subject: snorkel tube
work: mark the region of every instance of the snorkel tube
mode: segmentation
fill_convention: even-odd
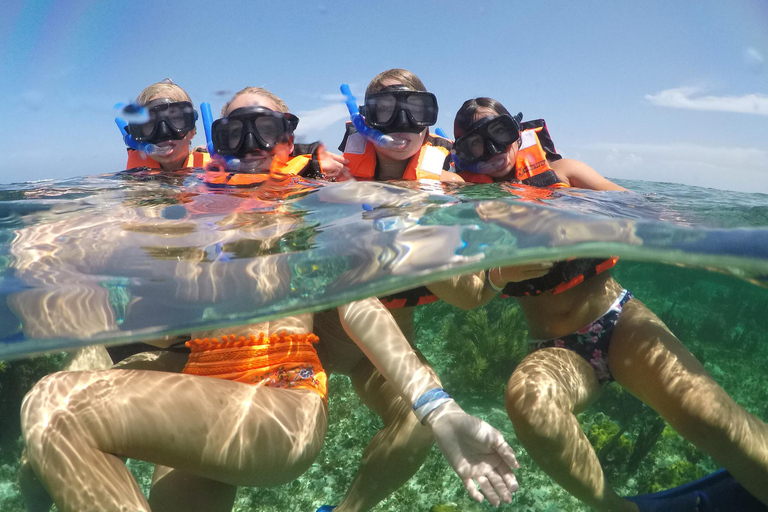
[[[366,125],[363,117],[360,113],[358,108],[356,99],[352,94],[348,84],[342,84],[340,88],[341,93],[346,97],[345,102],[349,111],[351,121],[357,132],[364,136],[368,140],[379,147],[387,149],[402,149],[407,145],[407,141],[400,139],[396,139],[377,130]]]
[[[166,155],[173,151],[173,148],[169,147],[168,148],[162,147],[146,142],[140,142],[135,140],[130,134],[127,128],[128,124],[122,117],[116,117],[115,122],[117,125],[123,138],[125,145],[130,148],[144,153],[149,156],[158,155]]]
[[[234,157],[235,156],[218,155],[214,147],[212,135],[212,128],[213,118],[210,104],[207,102],[203,102],[200,106],[206,139],[206,144],[209,154],[212,159],[224,160],[227,169],[236,170],[240,167],[240,160]]]

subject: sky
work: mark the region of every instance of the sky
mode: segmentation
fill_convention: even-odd
[[[521,2],[355,2],[167,1],[5,0],[0,25],[0,95],[5,101],[0,124],[0,184],[115,172],[125,168],[125,149],[114,120],[116,103],[132,101],[147,85],[169,77],[188,92],[196,105],[209,101],[215,114],[235,92],[247,86],[263,86],[283,98],[300,120],[296,136],[303,141],[322,140],[335,149],[341,140],[348,115],[339,92],[340,83],[348,83],[360,100],[369,81],[381,71],[398,66],[415,72],[440,101],[438,125],[451,136],[454,115],[465,99],[489,95],[529,119],[545,118],[559,153],[585,162],[607,177],[668,182],[768,194],[768,1],[760,0]],[[199,121],[195,143],[204,144],[202,125]]]

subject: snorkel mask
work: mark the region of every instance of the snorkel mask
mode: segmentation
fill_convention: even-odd
[[[299,122],[299,118],[289,113],[277,112],[261,106],[249,106],[236,109],[227,116],[213,121],[209,102],[204,102],[201,106],[208,150],[211,156],[224,160],[228,169],[241,172],[252,172],[248,165],[247,156],[257,150],[271,151],[279,144],[289,141]]]
[[[150,156],[160,156],[169,154],[173,151],[173,147],[163,147],[156,145],[162,142],[170,140],[181,140],[191,131],[195,128],[195,123],[198,116],[192,104],[187,101],[174,101],[168,98],[162,98],[152,101],[143,107],[132,104],[126,106],[121,110],[125,116],[137,116],[148,119],[143,122],[126,122],[123,117],[116,117],[115,121],[119,128],[125,144],[129,147],[143,152]]]
[[[413,90],[404,85],[392,85],[378,92],[366,95],[365,103],[360,109],[368,125],[379,130],[383,133],[420,133],[426,128],[435,124],[437,120],[438,112],[437,100],[434,94],[427,92]]]
[[[351,121],[357,132],[364,136],[367,140],[379,147],[387,149],[393,149],[397,150],[405,148],[409,144],[407,140],[399,138],[396,139],[379,131],[367,125],[363,117],[358,108],[356,99],[352,94],[348,84],[342,84],[340,87],[341,92],[346,98],[345,102],[349,111]]]
[[[506,114],[486,117],[473,124],[464,135],[456,139],[451,152],[451,156],[457,169],[480,174],[487,174],[497,171],[507,162],[503,159],[493,157],[505,153],[510,145],[520,139],[520,121],[522,117],[522,112],[513,117]]]

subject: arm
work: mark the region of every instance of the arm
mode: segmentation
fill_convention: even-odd
[[[512,450],[498,431],[486,423],[466,413],[451,399],[427,414],[423,421],[431,428],[436,441],[443,454],[462,480],[467,490],[474,499],[482,502],[484,494],[494,506],[502,501],[511,502],[511,493],[517,490],[518,485],[510,468],[519,467]],[[377,299],[372,298],[339,307],[341,322],[346,332],[360,347],[367,356],[408,403],[412,405],[426,392],[440,387],[440,383],[420,361],[400,331],[391,315]]]
[[[447,280],[428,284],[427,288],[440,299],[452,305],[465,310],[469,310],[486,304],[496,296],[497,292],[491,288],[485,285],[485,271],[481,271],[477,273],[455,276]]]
[[[562,181],[574,187],[595,190],[603,190],[626,191],[627,189],[613,183],[599,174],[599,173],[585,163],[571,159],[562,159],[550,163],[551,167]]]

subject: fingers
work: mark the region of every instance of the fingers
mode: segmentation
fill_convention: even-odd
[[[484,476],[478,476],[475,480],[483,494],[493,506],[498,506],[500,503],[500,499],[495,489],[495,487],[490,481],[488,477]]]
[[[514,474],[511,469],[503,465],[498,467],[498,471],[507,489],[512,493],[519,491],[519,485]]]
[[[520,466],[512,449],[502,438],[500,443],[496,446],[495,450],[502,460],[506,465],[506,467],[519,470]]]
[[[478,490],[474,481],[470,478],[466,478],[468,479],[463,479],[464,486],[472,498],[479,502],[483,502],[484,500],[483,494]]]

